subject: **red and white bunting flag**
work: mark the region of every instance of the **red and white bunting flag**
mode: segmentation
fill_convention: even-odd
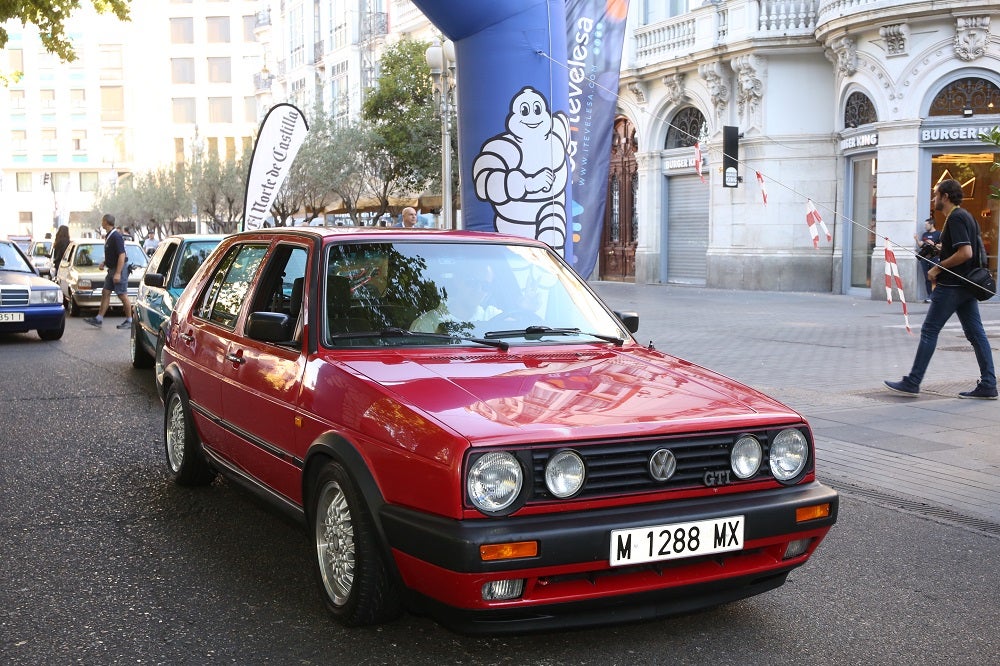
[[[899,298],[902,308],[906,329],[908,333],[912,333],[908,317],[908,311],[904,293],[903,286],[895,256],[890,248],[886,245],[885,250],[885,286],[887,303],[892,304],[892,297],[893,281],[899,294]]]
[[[819,241],[819,232],[816,225],[822,228],[828,242],[832,242],[832,236],[811,199],[807,199],[806,210],[806,220],[808,224],[814,247],[818,249]]]
[[[700,146],[700,142],[696,142],[694,146],[695,150],[695,165],[696,171],[700,177],[702,184],[706,182],[702,171],[703,163],[702,165],[703,160],[702,153]]]
[[[758,182],[763,203],[765,207],[767,204],[767,192],[765,186],[764,177],[759,171],[755,171],[756,177]]]

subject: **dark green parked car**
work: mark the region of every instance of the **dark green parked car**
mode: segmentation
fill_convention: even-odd
[[[133,366],[139,368],[151,368],[160,357],[160,350],[166,333],[161,328],[168,321],[177,299],[193,276],[225,235],[181,234],[167,237],[161,242],[151,257],[134,303],[134,312],[130,344],[130,353]],[[157,367],[157,382],[161,373],[161,368]]]

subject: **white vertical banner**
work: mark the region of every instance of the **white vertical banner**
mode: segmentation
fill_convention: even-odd
[[[254,148],[246,184],[243,219],[243,230],[253,230],[263,226],[275,197],[288,174],[292,163],[307,134],[308,126],[301,111],[292,104],[282,103],[272,107],[262,121]]]

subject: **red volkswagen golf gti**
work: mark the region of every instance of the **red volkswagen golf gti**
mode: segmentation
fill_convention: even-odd
[[[744,385],[636,342],[638,316],[611,311],[557,254],[539,242],[493,234],[398,229],[290,228],[239,233],[224,240],[191,281],[172,314],[158,379],[165,405],[164,433],[168,468],[178,485],[208,484],[221,472],[303,519],[315,549],[314,566],[319,588],[332,614],[346,626],[384,622],[407,609],[428,613],[461,632],[497,633],[646,619],[736,600],[775,588],[810,557],[837,518],[838,495],[815,479],[813,434],[801,415]]]

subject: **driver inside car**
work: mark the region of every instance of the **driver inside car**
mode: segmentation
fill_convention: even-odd
[[[441,280],[438,289],[440,300],[436,307],[425,312],[417,317],[410,326],[410,331],[428,333],[457,333],[470,334],[475,322],[485,322],[500,314],[501,310],[490,303],[490,290],[492,283],[492,270],[488,266],[471,271],[468,275],[462,275],[457,272],[452,273]]]

